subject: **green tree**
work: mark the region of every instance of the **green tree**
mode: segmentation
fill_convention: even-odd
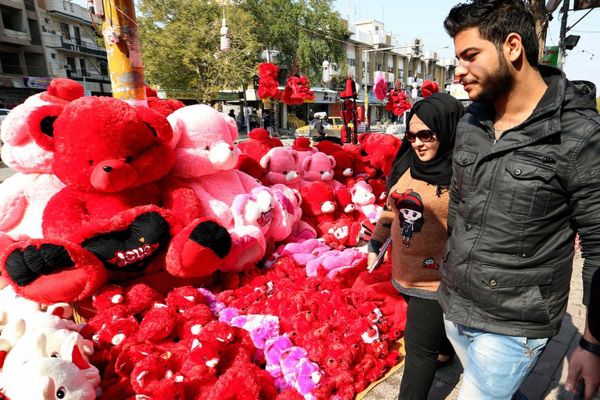
[[[337,64],[341,70],[345,70],[345,57],[343,41],[348,39],[348,30],[346,24],[342,21],[338,12],[334,11],[331,0],[246,0],[240,2],[240,6],[252,14],[262,22],[257,30],[257,35],[264,49],[273,49],[280,52],[277,63],[281,70],[290,72],[297,60],[300,71],[310,79],[312,85],[316,86],[320,84],[322,76],[321,68],[324,59]]]
[[[258,23],[254,16],[239,7],[226,7],[225,11],[231,39],[231,50],[227,52],[220,52],[220,31],[223,8],[211,0],[141,0],[139,4],[139,15],[138,20],[141,36],[146,77],[150,83],[159,85],[175,96],[190,96],[200,101],[207,101],[214,97],[219,90],[225,88],[237,89],[246,86],[253,78],[256,73],[256,65],[259,61],[261,46],[256,37],[255,33]]]

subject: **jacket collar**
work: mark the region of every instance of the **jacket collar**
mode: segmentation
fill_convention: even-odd
[[[520,124],[506,131],[499,142],[491,148],[489,154],[501,152],[525,146],[553,135],[561,130],[560,110],[565,98],[565,93],[568,82],[563,73],[557,69],[545,66],[539,66],[539,70],[548,87],[546,91],[530,116]],[[495,111],[492,105],[475,101],[467,110],[486,133],[493,137],[493,122]]]

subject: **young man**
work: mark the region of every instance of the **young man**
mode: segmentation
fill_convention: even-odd
[[[448,222],[452,229],[443,257],[442,280],[438,294],[446,319],[446,330],[465,369],[460,399],[510,399],[536,363],[549,338],[557,333],[566,310],[572,266],[575,233],[579,230],[584,254],[584,304],[588,304],[591,277],[600,264],[600,120],[595,108],[593,85],[570,83],[560,71],[537,64],[538,48],[533,16],[523,0],[474,0],[454,7],[445,20],[445,28],[453,38],[459,65],[455,72],[473,102],[458,126],[454,158]],[[571,358],[582,367],[579,372],[585,381],[587,393],[596,393],[600,380],[600,358],[585,346]],[[598,344],[586,327],[583,339],[592,345]]]

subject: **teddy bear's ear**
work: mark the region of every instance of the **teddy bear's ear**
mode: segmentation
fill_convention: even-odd
[[[336,161],[334,157],[332,156],[328,156],[328,157],[331,161],[331,165],[332,163],[331,167],[334,168],[335,168],[336,164]]]
[[[261,167],[265,169],[269,169],[269,167],[272,157],[272,156],[269,151],[269,153],[262,157],[260,161],[260,163]]]
[[[302,167],[303,171],[307,171],[310,169],[312,162],[312,157],[307,157],[303,160]]]
[[[153,134],[162,141],[168,144],[172,139],[173,135],[173,131],[169,123],[166,118],[157,112],[147,107],[141,106],[135,108],[137,116],[150,128]]]
[[[299,162],[298,161],[298,152],[295,150],[289,149],[291,150],[288,150],[290,154],[291,154],[293,158],[295,163]]]
[[[63,111],[64,106],[52,104],[40,106],[28,114],[26,125],[32,137],[39,146],[46,150],[50,151],[54,151],[54,131],[55,121]]]
[[[236,141],[238,137],[238,132],[236,120],[228,116],[226,116],[225,119],[227,123],[228,126],[231,139],[232,142]]]

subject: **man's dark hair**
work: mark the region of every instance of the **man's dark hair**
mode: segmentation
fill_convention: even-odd
[[[478,28],[480,36],[484,39],[493,42],[499,50],[509,34],[514,32],[521,36],[527,60],[535,68],[538,64],[538,42],[535,30],[535,21],[529,6],[522,0],[472,0],[468,3],[460,3],[453,7],[444,21],[445,30],[453,38],[461,31],[471,28]]]

